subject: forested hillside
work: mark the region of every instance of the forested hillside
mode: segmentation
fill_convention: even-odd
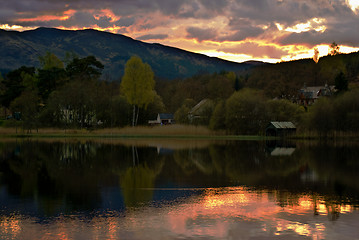
[[[287,62],[283,62],[275,64],[268,64],[259,66],[249,70],[245,74],[246,78],[245,85],[252,88],[263,89],[268,97],[277,97],[290,98],[296,95],[298,90],[305,85],[308,86],[324,86],[325,84],[334,85],[335,78],[340,72],[344,73],[348,81],[353,84],[357,84],[359,80],[359,53],[344,54],[340,54],[332,56],[328,55],[319,59],[318,64],[311,59],[306,59]]]
[[[158,44],[151,44],[135,40],[120,34],[115,34],[93,30],[85,30],[71,31],[48,28],[39,28],[35,30],[20,32],[0,30],[0,72],[4,73],[13,70],[22,66],[29,66],[40,67],[39,56],[43,56],[48,52],[53,53],[61,59],[67,62],[73,55],[82,58],[92,55],[96,57],[105,67],[103,71],[103,75],[110,80],[118,80],[122,78],[125,62],[135,55],[140,57],[145,62],[150,64],[156,76],[163,79],[175,79],[189,77],[195,74],[206,72],[211,73],[222,71],[236,71],[253,66],[251,64],[237,63],[190,52],[183,50]]]

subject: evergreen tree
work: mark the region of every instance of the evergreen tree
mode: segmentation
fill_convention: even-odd
[[[90,80],[92,79],[96,80],[100,78],[102,70],[104,69],[104,65],[100,62],[93,56],[89,56],[84,58],[79,58],[75,57],[66,67],[66,71],[69,77],[72,78],[83,80]]]
[[[340,72],[335,78],[335,88],[338,92],[339,93],[345,91],[349,90],[348,89],[348,81],[343,72]]]

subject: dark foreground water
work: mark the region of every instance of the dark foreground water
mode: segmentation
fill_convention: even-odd
[[[282,239],[359,239],[359,142],[285,142],[229,141],[216,142],[163,139],[149,141],[145,140],[13,140],[0,140],[0,239]]]

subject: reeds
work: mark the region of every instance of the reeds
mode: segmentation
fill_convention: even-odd
[[[20,128],[8,128],[0,127],[0,136],[54,136],[58,137],[65,136],[92,136],[94,137],[99,136],[108,137],[112,136],[127,137],[138,137],[142,136],[146,137],[177,136],[175,137],[184,136],[214,136],[220,133],[212,131],[205,127],[201,126],[195,126],[181,125],[176,124],[176,125],[157,126],[151,127],[142,126],[132,127],[119,128],[97,129],[92,130],[82,129],[68,129],[46,128],[33,129],[31,132],[29,132]]]
[[[181,125],[175,124],[177,125],[156,126],[152,127],[139,126],[135,127],[130,127],[110,129],[104,129],[94,130],[93,133],[102,135],[103,134],[125,135],[132,136],[140,136],[144,135],[151,136],[210,136],[218,134],[212,131],[207,128],[202,126],[197,126]]]

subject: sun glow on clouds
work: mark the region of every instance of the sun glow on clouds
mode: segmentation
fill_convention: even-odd
[[[211,57],[215,57],[231,61],[239,62],[243,62],[253,58],[252,57],[252,56],[244,54],[236,54],[223,52],[223,51],[208,50],[206,51],[202,51],[198,53],[200,53]]]
[[[72,9],[65,11],[62,16],[52,15],[45,15],[32,18],[25,18],[17,19],[18,22],[44,22],[56,20],[63,21],[67,20],[71,17],[76,13],[76,10],[70,10]]]
[[[210,50],[209,50],[197,52],[211,57],[215,57],[230,61],[237,62],[243,62],[253,60],[266,62],[271,63],[276,63],[281,61],[281,59],[265,57],[256,57],[252,55],[247,54],[243,54],[231,53],[222,51]]]
[[[94,15],[93,15],[96,20],[100,20],[101,17],[105,17],[112,20],[109,21],[111,22],[115,22],[121,19],[120,18],[120,17],[115,15],[112,10],[108,9],[103,9],[101,10],[97,13],[96,14],[94,10],[93,13],[94,11]]]
[[[57,29],[66,30],[81,30],[92,29],[100,31],[108,32],[117,34],[118,33],[122,31],[124,29],[121,27],[115,26],[115,25],[110,27],[104,28],[102,28],[97,25],[92,25],[88,27],[83,27],[81,28],[77,26],[68,27],[62,26],[57,27]]]
[[[37,28],[37,26],[33,27],[26,27],[18,25],[12,25],[6,24],[2,24],[1,26],[0,24],[0,29],[14,31],[21,31],[32,30]]]
[[[197,40],[193,39],[180,38],[179,32],[184,32],[183,27],[177,27],[171,30],[173,35],[171,35],[164,39],[149,41],[147,42],[157,42],[166,45],[172,46],[206,55],[211,57],[215,57],[230,61],[239,62],[254,60],[272,63],[276,63],[282,61],[288,61],[306,58],[312,58],[314,54],[314,47],[310,48],[305,46],[295,45],[290,45],[284,46],[267,43],[259,41],[250,40],[259,46],[257,48],[266,47],[272,47],[274,50],[286,52],[288,53],[276,58],[264,52],[259,54],[260,50],[253,54],[246,52],[241,53],[240,50],[236,51],[229,51],[219,49],[224,46],[234,49],[247,42],[246,41],[236,42],[226,42],[206,41],[198,42]],[[82,30],[91,28],[92,29],[114,33],[123,33],[135,39],[145,33],[145,31],[138,31],[113,24],[113,25],[106,28],[100,27],[97,25],[92,25],[88,27],[82,27],[74,26],[70,27],[60,26],[56,28],[66,30]],[[298,30],[305,31],[308,29],[308,25],[296,25],[292,27],[286,28],[278,23],[277,26],[279,32],[290,32],[289,30],[297,31]],[[5,24],[0,25],[0,29],[22,31],[35,29],[37,27],[25,27],[18,25],[12,25]],[[111,21],[117,21],[119,17],[106,10],[103,10],[98,13],[94,14],[94,17],[106,17],[111,18]],[[315,46],[319,51],[319,58],[328,55],[329,49],[329,45],[322,44]],[[359,51],[359,48],[340,46],[340,53],[347,53]],[[157,29],[158,33],[164,29]],[[67,14],[75,14],[72,12],[67,12]],[[56,16],[63,19],[64,17]],[[42,18],[46,20],[50,18]]]
[[[287,61],[305,58],[312,58],[314,54],[313,46],[310,47],[304,43],[280,45],[278,39],[284,39],[292,34],[299,34],[311,31],[315,31],[319,34],[330,30],[330,21],[324,18],[312,17],[306,20],[292,24],[287,24],[284,22],[256,23],[248,21],[249,25],[257,30],[261,28],[264,32],[256,36],[255,34],[244,37],[241,35],[237,38],[243,40],[235,41],[237,31],[232,22],[227,16],[223,15],[216,16],[209,19],[203,19],[190,17],[178,19],[171,15],[166,15],[159,11],[124,16],[115,14],[114,11],[108,8],[103,9],[83,9],[77,10],[69,9],[58,14],[46,15],[39,15],[36,17],[32,17],[17,19],[18,24],[14,25],[0,24],[0,29],[23,31],[37,28],[37,26],[27,27],[20,26],[30,23],[37,24],[51,25],[51,21],[56,22],[56,28],[67,30],[78,30],[91,28],[96,30],[109,32],[117,34],[124,34],[135,39],[142,39],[148,42],[154,42],[166,45],[180,48],[185,50],[220,58],[231,61],[240,62],[251,60],[255,60],[274,63],[282,61]],[[346,0],[347,6],[351,8],[356,14],[359,10],[359,0]],[[86,26],[76,25],[76,18],[82,17],[81,13],[92,20]],[[323,44],[318,43],[319,55],[320,57],[328,54],[328,46]],[[359,48],[340,46],[340,52],[347,53],[359,50]],[[124,19],[130,19],[132,23],[127,23]],[[246,47],[249,43],[250,49]],[[120,23],[123,19],[125,23]],[[191,34],[188,29],[192,30]]]
[[[314,55],[314,48],[317,48],[319,52],[319,57],[327,56],[329,53],[330,49],[329,45],[321,44],[322,45],[318,45],[313,48],[307,48],[303,47],[300,51],[297,49],[297,45],[295,48],[293,45],[294,50],[292,50],[290,55],[282,57],[282,61],[287,61],[312,58]],[[346,46],[339,46],[339,52],[342,53],[350,53],[359,51],[359,48],[352,47]]]
[[[357,10],[359,7],[359,0],[347,0],[347,4],[349,5],[353,12],[357,12]]]
[[[325,19],[322,19],[314,18],[309,21],[305,23],[300,23],[292,27],[289,27],[285,29],[285,31],[290,32],[300,33],[303,32],[307,32],[313,29],[314,30],[318,32],[323,32],[326,30],[326,26],[322,25],[321,24],[325,22]]]
[[[325,19],[319,18],[314,18],[304,23],[299,23],[293,26],[287,27],[286,28],[283,24],[277,23],[275,23],[276,26],[279,31],[283,31],[296,33],[307,32],[311,30],[314,30],[318,32],[323,32],[326,30],[326,26],[324,25],[325,21]]]

